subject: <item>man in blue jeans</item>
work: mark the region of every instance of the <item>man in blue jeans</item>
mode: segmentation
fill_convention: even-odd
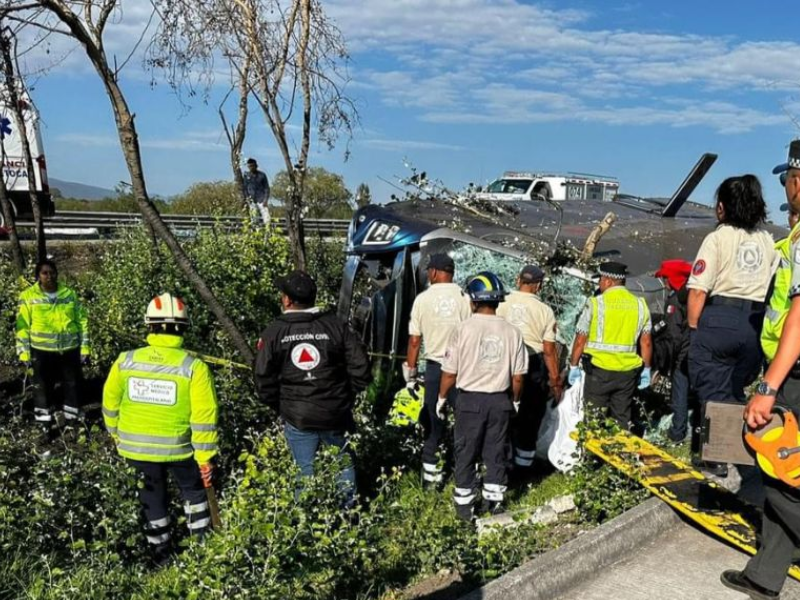
[[[352,410],[356,395],[371,383],[371,367],[365,347],[356,334],[333,313],[315,308],[317,285],[307,273],[298,270],[276,280],[275,284],[281,293],[282,314],[267,326],[259,338],[255,370],[256,389],[260,399],[277,410],[282,418],[287,442],[302,477],[312,476],[315,457],[321,445],[335,446],[343,450],[340,456],[342,463],[338,478],[344,506],[351,507],[354,503],[356,477],[347,446],[346,433],[353,425]]]

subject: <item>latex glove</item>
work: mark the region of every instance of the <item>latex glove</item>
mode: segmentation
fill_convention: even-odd
[[[642,390],[648,388],[651,383],[651,371],[650,367],[645,367],[641,372],[639,380],[638,389]]]
[[[569,371],[568,380],[568,384],[571,386],[576,384],[580,380],[581,376],[581,370],[579,366],[571,366]]]
[[[90,356],[88,355],[82,355],[81,358],[81,365],[84,366],[88,366],[90,362]]]
[[[214,468],[213,463],[206,463],[199,466],[200,473],[204,486],[204,487],[208,488],[212,486],[212,479]]]
[[[407,384],[412,384],[416,383],[417,371],[417,367],[412,367],[405,362],[402,365],[402,371],[404,379]],[[408,385],[408,387],[412,387],[412,385]]]
[[[520,405],[520,401],[514,401],[512,402],[515,412],[518,413],[519,413]]]
[[[445,418],[445,412],[447,400],[446,398],[439,397],[437,402],[436,409],[436,414],[438,418],[444,420]]]

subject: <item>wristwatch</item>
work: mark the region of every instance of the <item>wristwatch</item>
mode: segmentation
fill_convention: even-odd
[[[756,388],[756,392],[758,395],[769,396],[777,396],[778,390],[769,386],[769,385],[766,381],[762,380],[757,384]]]

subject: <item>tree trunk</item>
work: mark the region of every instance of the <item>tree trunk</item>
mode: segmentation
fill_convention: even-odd
[[[8,96],[10,107],[16,118],[28,177],[28,185],[29,195],[35,226],[35,234],[37,246],[37,262],[47,258],[47,252],[42,213],[36,188],[36,180],[34,164],[27,132],[25,117],[21,105],[15,76],[11,50],[11,42],[7,34],[4,30],[0,35],[0,51],[2,58],[5,84],[8,91]]]
[[[612,212],[608,212],[601,222],[594,228],[588,237],[582,252],[581,258],[585,261],[591,259],[593,255],[597,245],[604,234],[609,230],[616,220],[616,215]]]
[[[16,268],[18,275],[23,275],[25,267],[25,261],[16,228],[15,219],[10,201],[8,196],[4,178],[0,175],[0,205],[8,232],[13,262]]]
[[[247,121],[249,109],[248,100],[250,91],[249,80],[251,62],[248,57],[241,72],[239,74],[239,84],[238,88],[239,98],[237,121],[234,127],[228,131],[223,112],[220,107],[220,113],[230,145],[230,160],[235,184],[246,210],[250,208],[248,198],[246,194],[241,166],[242,162],[242,151],[246,135]]]
[[[290,193],[286,216],[287,233],[290,245],[290,251],[295,268],[305,270],[306,268],[306,255],[304,225],[302,215],[302,199],[295,188]]]
[[[162,220],[157,210],[150,200],[147,191],[141,164],[140,150],[133,116],[130,112],[124,97],[110,73],[99,70],[113,106],[121,144],[130,175],[134,193],[141,212],[144,218],[158,237],[167,245],[179,267],[217,318],[238,351],[250,363],[255,359],[252,350],[243,335],[228,316],[224,308],[202,278],[195,269],[193,264],[169,229]]]

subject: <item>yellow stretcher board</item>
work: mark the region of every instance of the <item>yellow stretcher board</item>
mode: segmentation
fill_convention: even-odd
[[[756,553],[756,532],[750,516],[756,509],[742,501],[734,494],[706,478],[698,471],[644,440],[631,434],[620,433],[607,437],[590,437],[585,444],[586,449],[634,480],[683,515],[708,531],[751,555]],[[800,568],[793,566],[789,570],[789,575],[800,581]]]

